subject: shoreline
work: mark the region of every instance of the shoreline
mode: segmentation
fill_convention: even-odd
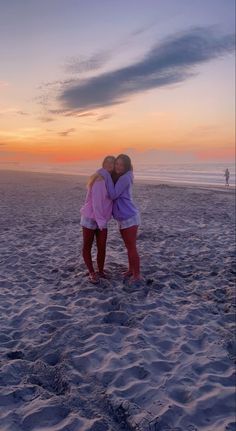
[[[180,181],[176,181],[160,180],[152,178],[136,178],[134,175],[134,185],[139,184],[157,186],[165,185],[171,187],[191,188],[196,189],[208,190],[215,191],[224,192],[231,193],[229,192],[235,193],[236,185],[233,184],[228,187],[224,185],[214,184],[195,183]],[[23,170],[4,169],[0,169],[0,175],[2,171],[10,173],[11,172],[24,175],[25,174],[39,175],[46,176],[52,176],[75,178],[77,177],[82,180],[86,182],[90,175],[88,174],[69,173],[55,172],[29,171]]]

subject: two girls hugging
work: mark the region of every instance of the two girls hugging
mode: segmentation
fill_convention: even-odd
[[[88,182],[88,188],[84,206],[80,209],[81,215],[81,224],[83,231],[83,259],[88,269],[90,282],[97,284],[100,278],[107,278],[107,274],[104,271],[104,267],[106,251],[107,233],[107,225],[112,216],[116,220],[128,254],[128,270],[122,275],[129,278],[129,285],[137,284],[141,278],[140,273],[140,261],[136,246],[137,233],[140,222],[140,215],[132,200],[133,169],[129,156],[121,153],[118,157],[108,156],[104,159],[101,169],[91,176]],[[97,263],[98,271],[95,272],[92,260],[91,250],[95,237],[97,248]]]

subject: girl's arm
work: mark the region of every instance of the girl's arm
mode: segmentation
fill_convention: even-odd
[[[132,182],[132,175],[131,171],[129,171],[121,176],[118,180],[115,185],[114,185],[113,181],[109,172],[103,168],[102,168],[97,171],[104,179],[106,183],[107,190],[109,197],[113,200],[117,199],[123,192]]]
[[[106,196],[106,187],[103,179],[95,181],[92,187],[91,193],[93,210],[95,218],[96,221],[100,230],[102,230],[106,225],[108,220],[106,218],[104,214],[104,212],[103,203]]]

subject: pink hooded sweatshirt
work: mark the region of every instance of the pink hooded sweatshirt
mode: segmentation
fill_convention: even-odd
[[[84,206],[80,210],[82,216],[95,220],[100,230],[101,229],[105,228],[107,223],[110,219],[112,215],[112,200],[108,196],[106,185],[104,180],[96,180],[92,186],[93,187],[89,187],[86,197]]]

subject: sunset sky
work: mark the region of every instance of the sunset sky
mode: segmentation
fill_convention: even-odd
[[[157,162],[201,162],[233,160],[234,146],[234,113],[234,77],[235,71],[234,48],[235,19],[234,0],[33,0],[0,0],[0,168],[18,166],[68,164],[99,159],[105,155],[126,152],[138,160]]]

